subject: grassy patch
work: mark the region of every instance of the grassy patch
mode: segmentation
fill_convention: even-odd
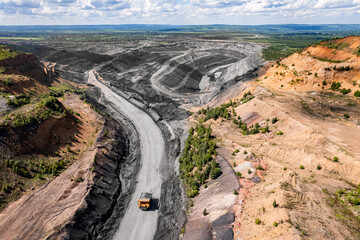
[[[0,61],[3,60],[10,58],[13,58],[19,55],[21,53],[18,51],[16,51],[9,48],[3,45],[0,45]]]
[[[360,225],[360,208],[359,204],[360,200],[360,186],[356,187],[358,188],[345,190],[343,189],[338,191],[334,194],[332,194],[328,191],[323,191],[327,196],[327,204],[332,208],[337,219],[341,221],[345,225],[346,225],[348,229],[353,235],[355,239],[360,239],[360,231],[359,233]]]

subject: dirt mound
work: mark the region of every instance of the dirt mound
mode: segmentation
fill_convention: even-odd
[[[259,76],[257,81],[259,85],[262,85],[272,89],[287,91],[319,91],[328,89],[333,82],[340,82],[341,88],[350,89],[352,93],[360,89],[360,37],[349,37],[347,38],[331,40],[310,46],[302,51],[294,54],[284,59],[269,64],[263,68],[264,75]]]
[[[55,74],[51,70],[46,68],[34,55],[19,52],[17,56],[10,58],[4,59],[0,61],[0,86],[3,92],[14,94],[19,94],[25,91],[33,91],[38,93],[46,91],[51,81],[49,78]]]

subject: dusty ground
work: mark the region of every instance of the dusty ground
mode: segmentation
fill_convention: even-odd
[[[357,53],[360,43],[360,37],[345,38],[315,45],[278,62],[270,63],[260,71],[257,80],[247,84],[236,84],[212,100],[208,105],[213,108],[231,100],[239,103],[234,109],[236,116],[232,116],[231,120],[210,120],[206,123],[211,125],[219,146],[218,153],[232,168],[231,175],[240,174],[237,180],[240,185],[239,194],[231,210],[235,213],[234,232],[234,239],[358,239],[360,223],[358,218],[336,199],[335,194],[337,190],[351,188],[360,183],[360,172],[359,149],[360,137],[355,133],[359,131],[359,100],[352,95],[359,87],[359,58]],[[199,206],[209,204],[215,198],[220,201],[223,195],[209,194],[202,190],[201,194],[194,199],[194,211],[190,213],[186,230],[205,229],[210,227],[210,223],[205,221]],[[243,135],[238,127],[232,121],[239,116],[249,126],[258,123],[263,126],[269,125],[270,133],[251,135]],[[350,88],[352,93],[345,95],[329,89],[332,82],[341,82],[341,88]],[[255,98],[245,103],[241,103],[244,93],[250,91]],[[348,70],[335,70],[334,65],[337,69],[348,66]],[[196,114],[189,121],[203,116]],[[202,107],[190,109],[195,113]],[[334,156],[340,160],[334,162]],[[185,238],[191,234],[185,232]],[[210,234],[202,236],[209,238]],[[345,114],[351,116],[346,119]],[[278,121],[271,121],[276,117]]]
[[[64,98],[63,102],[65,106],[71,108],[79,113],[81,121],[77,142],[71,146],[71,151],[78,153],[78,160],[75,162],[59,176],[43,185],[34,191],[30,191],[23,197],[6,208],[0,215],[0,231],[4,239],[22,239],[29,238],[36,239],[43,238],[50,234],[54,229],[58,228],[72,217],[76,209],[80,207],[88,190],[88,186],[92,183],[92,167],[95,154],[97,150],[93,148],[95,140],[103,121],[101,117],[86,104],[81,101],[78,96],[73,95]]]
[[[329,195],[342,188],[347,188],[359,183],[360,175],[359,149],[356,147],[360,141],[360,137],[351,133],[359,131],[358,120],[358,110],[346,105],[349,99],[341,95],[336,98],[336,103],[343,106],[341,113],[336,109],[317,106],[319,102],[329,105],[333,104],[333,96],[324,95],[302,94],[271,91],[267,90],[253,83],[248,85],[244,92],[251,91],[257,98],[235,108],[237,115],[244,119],[249,115],[257,113],[261,117],[257,121],[270,126],[271,133],[246,136],[242,135],[240,130],[230,121],[217,120],[211,123],[217,138],[222,139],[219,145],[221,150],[231,166],[235,166],[234,172],[238,171],[242,173],[240,181],[241,187],[238,202],[233,209],[236,215],[236,220],[234,225],[235,239],[296,239],[300,238],[321,239],[356,239],[359,233],[354,224],[349,216],[339,213],[334,206],[328,204]],[[356,111],[350,119],[344,119],[343,112]],[[253,182],[253,175],[258,175],[262,180],[258,183]],[[271,121],[275,116],[280,120],[272,125]],[[339,158],[339,163],[332,160],[335,155]],[[260,225],[255,224],[256,217],[261,221]],[[274,199],[278,205],[274,209],[273,204]],[[276,135],[279,131],[283,131],[283,135]],[[232,154],[236,149],[240,149],[238,153]],[[248,175],[248,168],[254,173]],[[216,100],[212,104],[223,103]],[[228,96],[235,96],[230,91]],[[351,99],[358,104],[358,99]],[[304,169],[300,169],[300,165],[304,165]],[[237,99],[243,98],[241,94]],[[279,226],[274,226],[275,221]]]
[[[269,63],[262,74],[258,78],[258,84],[271,89],[275,89],[281,91],[295,91],[299,92],[312,91],[320,91],[329,88],[332,82],[341,82],[341,88],[352,89],[351,95],[360,88],[360,57],[358,50],[360,47],[360,37],[348,37],[348,38],[331,41],[332,45],[328,42],[323,43],[311,46],[282,60],[277,62]],[[342,67],[348,67],[352,70],[338,70]],[[323,84],[325,80],[326,85]],[[334,45],[339,47],[335,48]]]

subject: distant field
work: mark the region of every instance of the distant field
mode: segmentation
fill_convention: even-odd
[[[165,42],[181,39],[194,39],[215,40],[264,43],[270,46],[263,51],[264,59],[270,61],[289,56],[293,53],[312,44],[316,43],[325,39],[330,39],[336,37],[343,37],[353,35],[360,35],[360,24],[306,25],[297,25],[293,24],[283,25],[191,25],[184,26],[178,25],[138,25],[111,25],[55,26],[0,26],[0,41],[11,42],[15,43],[23,41],[45,42],[103,42],[134,41],[151,40]]]

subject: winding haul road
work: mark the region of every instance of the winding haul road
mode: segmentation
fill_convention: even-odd
[[[141,166],[138,175],[136,188],[125,214],[115,235],[113,240],[142,240],[153,239],[157,226],[158,211],[142,211],[138,209],[137,202],[141,192],[151,192],[154,198],[160,198],[162,180],[160,170],[161,163],[164,159],[165,153],[165,143],[161,131],[152,118],[146,113],[125,99],[114,92],[105,85],[97,80],[93,70],[88,71],[88,83],[98,87],[102,92],[105,99],[112,103],[114,110],[128,118],[134,125],[139,135],[141,150]]]

